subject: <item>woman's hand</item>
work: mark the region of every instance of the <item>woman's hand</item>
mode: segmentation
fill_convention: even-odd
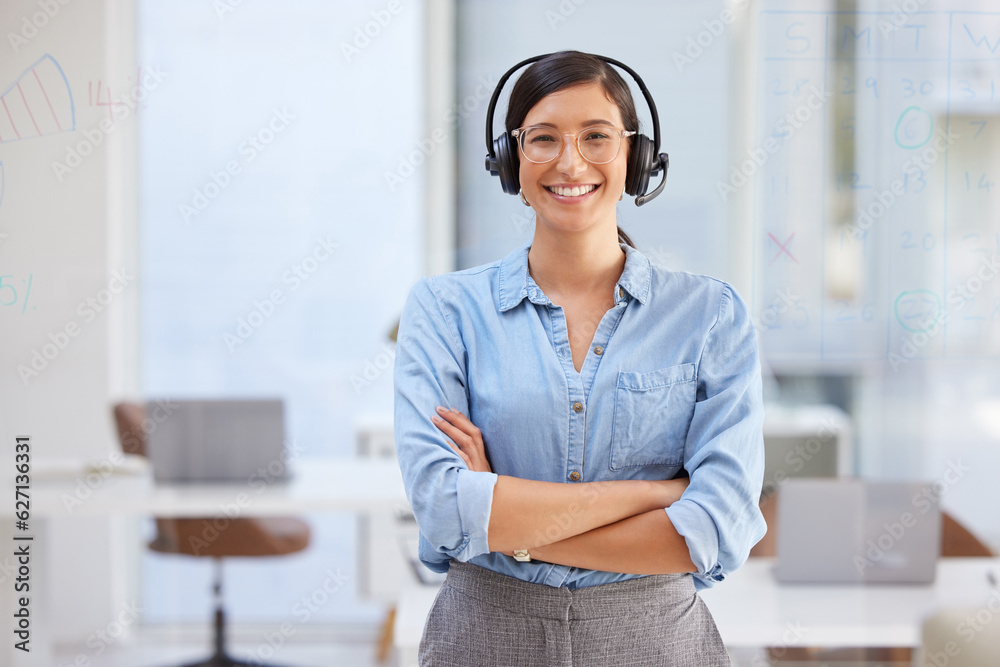
[[[465,462],[469,470],[479,472],[492,472],[486,456],[485,447],[480,429],[461,413],[440,406],[436,409],[438,414],[431,417],[434,424],[453,441],[448,443]]]

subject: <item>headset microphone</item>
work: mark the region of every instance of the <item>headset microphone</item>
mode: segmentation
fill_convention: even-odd
[[[626,172],[625,193],[636,197],[635,204],[641,206],[659,195],[665,186],[669,164],[667,153],[656,153],[660,143],[660,132],[659,121],[654,101],[644,83],[637,73],[619,61],[601,56],[594,56],[609,64],[616,66],[629,74],[638,85],[650,109],[654,133],[653,141],[643,134],[634,135]],[[505,132],[493,140],[493,119],[498,99],[507,80],[520,68],[555,54],[545,54],[526,59],[512,67],[501,77],[491,98],[487,112],[486,140],[488,152],[486,159],[486,168],[492,175],[500,177],[503,192],[516,195],[520,191],[518,147],[516,141],[512,141],[510,134]],[[662,180],[652,192],[646,193],[650,178],[658,175],[662,170]]]

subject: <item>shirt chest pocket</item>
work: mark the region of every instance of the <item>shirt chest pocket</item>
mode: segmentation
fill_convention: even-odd
[[[620,372],[618,376],[612,434],[610,469],[615,470],[643,466],[679,466],[683,465],[684,445],[694,408],[696,397],[695,363],[689,363],[668,367],[645,373]]]

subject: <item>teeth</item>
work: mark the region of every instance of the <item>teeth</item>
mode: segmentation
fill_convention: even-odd
[[[590,192],[596,189],[596,185],[586,185],[588,186],[560,187],[559,186],[546,188],[552,192],[560,196],[577,197]]]

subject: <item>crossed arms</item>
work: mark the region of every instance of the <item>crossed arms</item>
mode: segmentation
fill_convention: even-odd
[[[529,549],[533,559],[589,569],[634,574],[663,574],[697,571],[688,548],[663,510],[679,498],[687,486],[687,479],[657,481],[631,480],[592,482],[573,484],[535,481],[500,475],[494,487],[488,530],[489,550],[510,554],[516,549]],[[431,418],[437,427],[451,439],[451,445],[472,472],[491,472],[480,430],[460,412],[438,408],[438,414]]]

